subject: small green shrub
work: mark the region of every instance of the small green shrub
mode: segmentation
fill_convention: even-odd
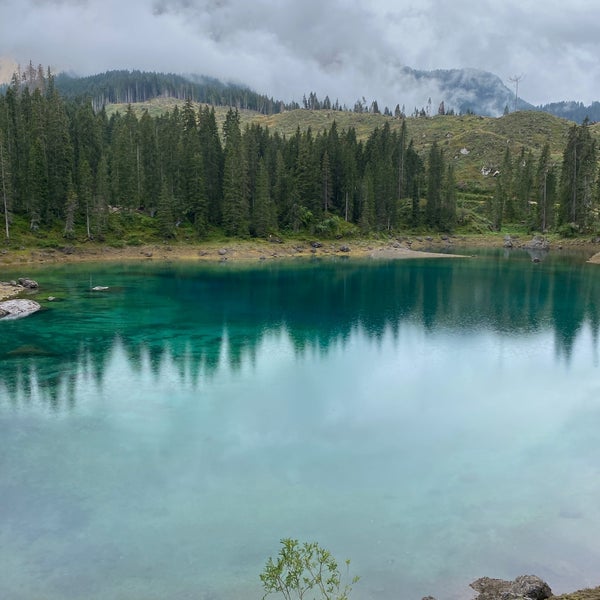
[[[354,584],[359,581],[359,577],[355,576],[348,582],[344,583],[336,561],[329,551],[322,548],[315,542],[301,544],[295,539],[286,538],[281,540],[281,546],[277,559],[269,558],[260,576],[265,592],[263,599],[273,593],[280,593],[285,600],[302,600],[307,593],[311,593],[311,598],[319,598],[323,600],[347,600]],[[346,567],[349,571],[350,560],[345,560]]]
[[[558,228],[557,232],[561,237],[566,238],[572,238],[576,236],[579,232],[579,226],[574,223],[565,223]]]

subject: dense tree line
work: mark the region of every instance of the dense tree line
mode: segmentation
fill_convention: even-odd
[[[55,84],[61,94],[70,99],[88,98],[96,110],[100,110],[103,106],[116,103],[121,104],[143,102],[159,97],[168,97],[184,100],[189,98],[196,102],[205,103],[217,106],[229,106],[256,111],[265,114],[275,114],[287,109],[300,108],[297,103],[286,103],[253,91],[244,86],[224,83],[210,77],[187,78],[180,75],[149,72],[118,70],[91,76],[79,78],[62,73],[57,76]]]
[[[582,125],[573,125],[570,129],[560,165],[552,161],[548,143],[544,146],[537,160],[523,148],[518,156],[513,157],[508,146],[497,174],[495,189],[488,206],[488,213],[493,229],[500,230],[503,224],[519,222],[527,224],[530,229],[543,232],[556,228],[566,235],[582,232],[597,231],[599,224],[600,181],[598,181],[597,150],[589,129],[587,118]]]
[[[365,142],[359,141],[353,129],[339,131],[336,124],[316,134],[309,129],[286,138],[256,124],[242,128],[237,110],[230,109],[221,132],[217,125],[214,109],[205,106],[197,110],[191,102],[155,118],[146,113],[138,118],[131,108],[108,118],[103,109],[95,113],[91,103],[68,101],[57,92],[53,76],[38,74],[41,84],[32,88],[14,82],[0,98],[0,202],[7,239],[14,214],[26,218],[33,232],[60,225],[67,239],[83,229],[89,239],[103,239],[110,224],[109,215],[114,212],[146,214],[163,237],[173,237],[180,226],[193,227],[200,238],[212,228],[222,228],[228,236],[264,236],[287,230],[336,235],[350,229],[391,232],[409,226],[449,232],[457,222],[457,194],[453,166],[435,142],[426,156],[419,156],[408,134],[406,118],[398,131],[392,131],[388,123],[374,131]],[[572,128],[561,169],[551,164],[547,147],[536,161],[525,152],[513,160],[508,149],[488,209],[491,224],[499,229],[505,221],[525,220],[541,231],[558,223],[584,230],[596,221],[597,189],[595,148],[586,124]]]
[[[587,118],[594,123],[600,121],[600,102],[596,101],[586,106],[583,102],[569,101],[563,101],[546,104],[538,106],[534,109],[582,124]]]

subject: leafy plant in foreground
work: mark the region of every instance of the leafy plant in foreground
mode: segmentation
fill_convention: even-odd
[[[287,538],[281,540],[282,546],[276,559],[269,558],[260,576],[265,592],[263,599],[272,593],[281,593],[285,600],[302,600],[306,594],[314,591],[322,600],[347,600],[354,584],[359,580],[358,576],[353,577],[349,583],[344,583],[336,560],[329,551],[321,547],[315,542],[305,542],[301,544],[298,540]],[[350,560],[346,560],[345,564],[349,571]]]

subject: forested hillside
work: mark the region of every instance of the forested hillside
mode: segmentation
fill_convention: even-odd
[[[99,110],[104,106],[111,104],[144,102],[154,98],[166,97],[183,100],[188,99],[217,106],[234,106],[240,109],[253,110],[263,114],[273,114],[283,110],[298,107],[295,103],[286,105],[282,102],[257,93],[242,85],[225,84],[215,79],[205,77],[187,78],[180,75],[137,71],[111,71],[100,74],[86,77],[72,77],[64,73],[59,74],[55,79],[56,88],[66,99],[87,99],[91,102],[95,110]]]
[[[239,111],[229,108],[219,125],[214,107],[187,102],[152,117],[147,110],[138,116],[131,105],[121,112],[94,111],[91,102],[66,100],[57,90],[52,76],[41,79],[36,87],[12,85],[0,99],[0,190],[4,235],[9,241],[26,229],[41,241],[58,230],[65,239],[131,238],[133,234],[165,239],[180,237],[200,239],[215,230],[240,237],[303,232],[325,236],[399,232],[409,229],[439,231],[500,229],[508,223],[524,224],[537,232],[559,227],[565,232],[597,231],[599,193],[595,142],[589,125],[575,126],[559,120],[541,121],[536,113],[519,113],[498,119],[441,115],[431,118],[394,118],[381,115],[356,115],[379,118],[374,128],[359,135],[351,120],[339,125],[335,111],[298,111],[304,114],[325,114],[329,120],[325,127],[299,127],[284,134],[253,121],[242,125]],[[472,159],[472,154],[488,152],[486,162]],[[515,142],[515,133],[529,142]]]

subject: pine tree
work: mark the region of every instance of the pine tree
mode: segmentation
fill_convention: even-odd
[[[374,229],[375,219],[375,201],[372,169],[368,168],[363,179],[361,189],[361,210],[359,224],[362,232],[366,234]]]
[[[64,213],[65,215],[65,226],[63,236],[68,239],[71,239],[75,237],[75,218],[78,207],[78,198],[74,187],[72,181],[69,181],[68,184],[65,209]]]
[[[93,200],[92,221],[92,232],[95,239],[102,242],[108,227],[108,211],[110,195],[110,186],[108,178],[108,164],[106,156],[104,154],[99,161],[96,177],[96,186]]]
[[[167,183],[163,180],[161,186],[161,190],[158,201],[156,216],[159,234],[164,238],[167,239],[175,237],[175,221],[173,211],[174,198],[168,187]]]
[[[162,185],[157,134],[157,124],[145,110],[139,122],[139,140],[141,156],[140,158],[141,166],[141,205],[149,215],[153,216],[155,214]]]
[[[323,209],[324,213],[328,213],[329,211],[333,193],[332,186],[333,188],[332,175],[328,152],[326,150],[323,156],[321,163]]]
[[[27,200],[27,211],[30,223],[30,229],[37,231],[41,224],[42,218],[42,212],[46,204],[48,189],[48,176],[46,154],[42,139],[37,136],[30,148],[27,172],[27,187],[28,191]]]
[[[256,198],[252,218],[252,227],[254,235],[258,237],[264,237],[276,229],[276,213],[274,204],[271,196],[268,172],[264,158],[259,160],[256,190]]]
[[[223,183],[223,227],[226,234],[231,236],[246,237],[249,233],[249,207],[246,174],[246,168],[244,157],[238,112],[230,109],[228,113],[223,127],[225,139],[225,157]]]
[[[567,144],[563,154],[563,161],[561,179],[560,204],[560,214],[561,224],[570,223],[581,230],[586,229],[589,221],[594,200],[593,187],[595,183],[596,167],[596,147],[589,130],[589,123],[586,119],[581,126],[575,125],[570,129]]]
[[[321,216],[322,210],[319,175],[320,171],[319,167],[318,158],[314,150],[314,142],[310,128],[300,137],[297,160],[295,166],[295,187],[297,194],[299,205],[309,211],[312,216],[318,220]]]
[[[456,224],[456,181],[453,163],[449,163],[446,171],[441,200],[440,221],[439,226],[442,231],[451,231]]]
[[[137,120],[130,105],[125,116],[119,116],[115,122],[113,132],[111,154],[111,178],[113,186],[113,195],[118,206],[129,208],[138,208],[140,204],[141,180],[141,165],[137,135]]]
[[[427,202],[425,216],[427,226],[436,228],[440,226],[441,197],[444,173],[443,157],[441,149],[434,140],[430,150],[428,162],[427,195]]]
[[[61,217],[65,197],[67,193],[69,180],[73,171],[73,149],[69,124],[69,119],[65,105],[55,88],[53,77],[49,72],[47,82],[48,87],[46,99],[45,122],[45,134],[47,146],[50,150],[47,154],[48,168],[48,192],[47,203],[44,212],[46,222]]]
[[[342,135],[340,146],[340,190],[343,200],[343,212],[345,221],[351,221],[355,218],[358,219],[359,215],[355,213],[355,205],[357,201],[356,197],[359,186],[358,161],[359,148],[356,137],[356,133],[354,129],[350,129]]]
[[[488,210],[491,223],[494,230],[500,231],[506,214],[514,214],[513,205],[513,192],[512,161],[510,149],[507,145],[505,152],[500,172],[496,177],[496,183],[494,193]]]
[[[533,224],[534,228],[544,232],[553,225],[554,219],[553,219],[556,190],[556,179],[550,156],[550,148],[548,143],[546,143],[539,158],[536,174],[535,192],[537,203],[537,209],[535,213],[535,220]]]
[[[411,219],[413,227],[417,227],[421,220],[420,206],[421,192],[421,188],[424,168],[423,161],[414,148],[413,140],[411,139],[407,148],[405,165],[406,181],[406,194],[411,200]]]
[[[222,187],[223,165],[223,151],[219,135],[214,108],[209,109],[207,105],[202,109],[199,120],[198,134],[200,141],[202,161],[202,169],[204,185],[204,194],[207,204],[207,213],[209,221],[214,224],[220,223],[222,211]]]
[[[523,220],[530,220],[531,207],[530,203],[534,185],[533,178],[533,158],[531,150],[526,154],[523,146],[515,170],[515,179],[514,184],[515,196],[514,213],[510,215],[506,215],[507,220],[513,222]]]
[[[91,224],[92,199],[93,195],[93,178],[89,163],[84,159],[79,165],[77,192],[77,197],[85,214],[86,231],[87,239],[92,239]]]

